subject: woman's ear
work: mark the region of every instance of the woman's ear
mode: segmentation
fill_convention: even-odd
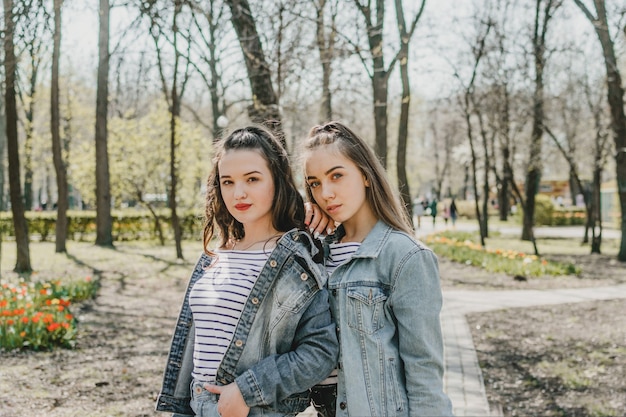
[[[366,176],[367,175],[363,175],[364,183],[365,187],[370,187],[370,183]]]

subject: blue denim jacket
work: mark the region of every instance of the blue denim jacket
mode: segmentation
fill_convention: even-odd
[[[452,403],[443,391],[443,344],[440,321],[442,298],[437,259],[433,252],[407,234],[396,230],[379,221],[365,239],[350,261],[338,267],[329,279],[328,285],[333,315],[337,322],[341,349],[338,370],[337,416],[452,416]],[[336,234],[326,239],[326,243],[342,238],[344,232],[341,226]]]
[[[282,236],[264,266],[247,300],[231,343],[217,372],[217,385],[224,385],[236,382],[252,414],[257,406],[266,415],[290,415],[304,410],[309,404],[309,388],[324,379],[336,365],[339,348],[334,325],[331,319],[325,273],[322,266],[315,263],[310,256],[318,250],[305,232],[293,229]],[[191,288],[211,262],[212,258],[203,253],[192,273],[175,330],[166,366],[162,388],[157,400],[156,410],[185,415],[194,415],[190,407],[190,388],[193,365],[194,325],[188,299]]]

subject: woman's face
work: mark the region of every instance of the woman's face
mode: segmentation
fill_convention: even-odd
[[[354,162],[347,158],[333,145],[319,147],[309,152],[305,160],[305,173],[307,183],[316,202],[324,212],[328,214],[335,222],[344,223],[359,220],[360,216],[370,212],[366,197],[366,189],[369,185],[364,175]]]
[[[225,153],[218,164],[220,188],[222,197],[228,210],[234,218],[245,226],[254,226],[258,225],[262,227],[272,223],[272,208],[275,189],[273,176],[264,157],[258,151],[246,149],[242,150],[230,150]]]

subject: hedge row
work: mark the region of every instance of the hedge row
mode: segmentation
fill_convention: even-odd
[[[586,221],[586,212],[584,207],[561,207],[555,206],[551,199],[547,196],[543,195],[537,195],[535,202],[535,226],[559,226],[584,225]],[[474,201],[456,200],[456,204],[459,217],[476,220],[475,205]],[[449,199],[444,202],[440,202],[438,206],[438,215],[443,215],[444,204],[449,204]],[[518,219],[521,223],[522,215],[522,209],[518,208],[517,213],[512,217]],[[494,216],[498,215],[497,209],[491,206],[489,208],[489,215]],[[479,207],[482,209],[482,200]]]
[[[133,210],[116,211],[112,212],[113,228],[112,232],[114,240],[119,241],[157,239],[159,238],[157,223],[165,239],[173,239],[173,235],[169,210],[164,210],[157,213],[158,220],[148,211],[143,211]],[[96,211],[68,211],[68,230],[67,237],[71,240],[92,240],[96,230]],[[26,212],[26,218],[30,237],[38,237],[42,242],[54,238],[56,224],[56,212],[51,211],[47,212]],[[202,234],[202,217],[196,212],[187,212],[179,215],[179,219],[184,239],[200,239]],[[0,232],[3,237],[14,236],[14,230],[11,212],[1,212],[0,217]]]

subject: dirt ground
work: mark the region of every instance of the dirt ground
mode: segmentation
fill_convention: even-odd
[[[119,244],[116,250],[107,250],[88,245],[71,244],[68,258],[53,254],[53,244],[43,250],[51,253],[45,259],[54,265],[42,267],[37,279],[46,278],[44,270],[59,272],[59,266],[70,259],[72,267],[62,266],[67,274],[91,274],[100,280],[102,286],[97,299],[83,304],[75,312],[81,324],[75,350],[60,349],[50,352],[22,352],[0,353],[0,417],[55,416],[150,416],[165,415],[153,411],[173,328],[188,277],[198,253],[199,242],[184,248],[186,261],[175,261],[172,248],[157,248],[131,244]],[[624,410],[626,390],[626,327],[624,302],[605,302],[518,311],[493,312],[470,317],[491,406],[509,415],[552,415],[557,416],[619,415],[610,410]],[[440,260],[443,288],[488,289],[569,287],[613,284],[626,281],[626,267],[606,258],[586,256],[575,258],[585,270],[582,277],[542,278],[519,282],[502,274],[486,273],[479,269]],[[582,392],[603,406],[595,414],[585,411]],[[12,259],[3,251],[3,277]],[[564,375],[572,366],[574,376]]]
[[[468,315],[468,319],[485,385],[486,392],[492,414],[507,416],[531,416],[586,417],[625,416],[626,406],[626,300],[616,300],[568,304],[528,309],[512,309]],[[618,263],[613,255],[550,255],[549,259],[577,263],[583,271],[580,276],[530,278],[526,281],[517,281],[505,274],[494,274],[472,267],[441,259],[442,288],[489,290],[577,288],[622,284],[626,282],[626,265]]]

